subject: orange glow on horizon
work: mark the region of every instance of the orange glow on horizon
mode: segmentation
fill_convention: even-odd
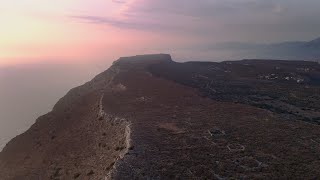
[[[97,25],[88,23],[84,23],[69,17],[70,14],[81,12],[86,13],[94,12],[98,13],[102,16],[115,15],[119,10],[120,3],[114,3],[98,0],[94,3],[83,0],[78,1],[74,0],[63,2],[56,2],[33,0],[11,0],[13,1],[0,0],[0,66],[7,65],[31,63],[45,61],[49,59],[54,59],[73,62],[96,59],[105,57],[109,53],[119,53],[124,50],[123,45],[133,41],[142,43],[148,40],[134,31],[126,31],[107,25]],[[105,12],[109,10],[109,14],[100,14]]]
[[[86,0],[53,1],[43,0],[0,0],[0,66],[36,63],[86,63],[94,61],[105,60],[113,61],[120,56],[125,56],[149,53],[170,53],[170,47],[186,44],[186,41],[192,41],[192,37],[174,36],[166,31],[162,32],[153,32],[153,29],[149,30],[150,25],[144,29],[139,29],[140,26],[128,20],[127,12],[136,3],[144,2],[140,0],[129,0],[118,3],[102,0],[93,0],[94,2]],[[86,19],[74,18],[78,16],[99,17],[105,18],[111,21],[93,23]]]

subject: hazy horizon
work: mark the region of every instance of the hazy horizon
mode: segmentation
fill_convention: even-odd
[[[89,80],[98,73],[106,69],[112,62],[120,57],[141,54],[170,53],[175,61],[215,61],[232,60],[257,57],[250,52],[234,51],[229,49],[213,48],[221,44],[231,42],[265,44],[292,41],[309,41],[320,37],[320,23],[318,19],[320,15],[320,1],[314,0],[223,0],[107,0],[76,0],[64,1],[32,0],[0,0],[0,117],[0,150],[3,143],[26,130],[34,121],[37,117],[48,112],[53,106],[68,90]]]
[[[138,54],[155,53],[162,52],[169,53],[177,57],[199,59],[211,59],[212,54],[193,49],[194,47],[203,46],[226,42],[261,43],[272,43],[288,41],[308,41],[320,36],[320,24],[318,20],[320,13],[318,9],[320,2],[315,0],[300,1],[296,0],[281,0],[277,1],[255,0],[202,0],[198,1],[188,0],[176,0],[172,1],[166,0],[95,0],[91,1],[81,0],[62,1],[16,0],[8,1],[0,0],[0,21],[1,25],[0,34],[0,66],[9,65],[40,63],[93,63],[109,59]]]

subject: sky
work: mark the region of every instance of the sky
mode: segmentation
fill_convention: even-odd
[[[54,0],[0,0],[0,66],[36,63],[88,63],[114,60],[121,56],[159,52],[170,53],[178,59],[188,58],[195,59],[210,59],[213,54],[205,54],[196,50],[198,46],[203,46],[223,42],[254,42],[265,43],[300,40],[310,40],[320,36],[320,21],[319,0],[188,0]]]
[[[232,52],[220,50],[216,51],[207,47],[230,42],[245,43],[273,43],[287,41],[307,41],[320,37],[320,0],[314,0],[53,0],[0,0],[0,150],[8,140],[28,129],[34,122],[37,117],[50,111],[53,106],[69,89],[82,84],[110,66],[112,62],[122,56],[156,53],[170,53],[175,61],[206,60],[211,61],[232,59],[236,56]]]

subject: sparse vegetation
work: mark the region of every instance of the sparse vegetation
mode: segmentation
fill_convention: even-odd
[[[219,63],[209,63],[193,62],[181,64],[175,63],[156,65],[158,66],[151,66],[149,70],[156,75],[162,77],[172,80],[179,83],[199,89],[203,97],[209,97],[215,100],[246,104],[268,110],[278,114],[281,114],[283,118],[290,119],[294,117],[299,120],[319,124],[312,119],[320,117],[320,98],[316,95],[320,93],[320,67],[317,63],[301,61],[301,62],[258,60],[244,60],[242,61],[236,61],[232,63],[225,62]],[[229,73],[225,73],[226,69]],[[310,96],[316,96],[311,98]]]
[[[79,173],[75,173],[77,174],[74,174],[73,178],[76,179],[79,177],[80,177],[81,174]]]
[[[91,170],[87,173],[87,176],[90,176],[94,174],[94,172],[95,171]]]
[[[44,116],[28,131],[12,140],[0,154],[0,171],[4,177],[34,179],[41,177],[49,180],[54,174],[56,179],[100,179],[106,177],[113,179],[313,179],[320,176],[319,143],[320,131],[319,120],[319,89],[316,78],[306,80],[304,84],[276,79],[258,79],[260,74],[274,74],[281,78],[279,72],[290,71],[300,63],[269,61],[248,61],[213,63],[190,62],[186,63],[175,63],[166,56],[149,61],[127,60],[117,62],[107,71],[96,77],[96,79],[74,90],[76,94],[82,94],[78,99],[68,95],[59,102],[54,111]],[[65,119],[64,107],[72,107],[69,119]],[[96,121],[100,114],[104,114],[105,121]],[[318,65],[310,64],[314,66],[312,71],[319,71]],[[51,140],[52,136],[56,136],[54,144]],[[97,102],[102,106],[97,110]],[[121,83],[125,88],[118,87]],[[90,90],[85,90],[89,84]],[[62,171],[55,168],[61,167]]]

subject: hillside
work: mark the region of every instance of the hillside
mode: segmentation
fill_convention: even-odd
[[[320,38],[318,38],[316,39],[306,43],[306,46],[310,48],[315,48],[319,49],[320,47]]]
[[[221,63],[201,62],[175,63],[167,54],[158,54],[119,58],[110,68],[82,86],[73,89],[57,103],[51,112],[37,119],[36,123],[26,132],[18,136],[9,142],[0,154],[0,179],[163,179],[312,179],[320,177],[320,109],[319,105],[320,65],[312,62],[296,61],[248,60]]]

